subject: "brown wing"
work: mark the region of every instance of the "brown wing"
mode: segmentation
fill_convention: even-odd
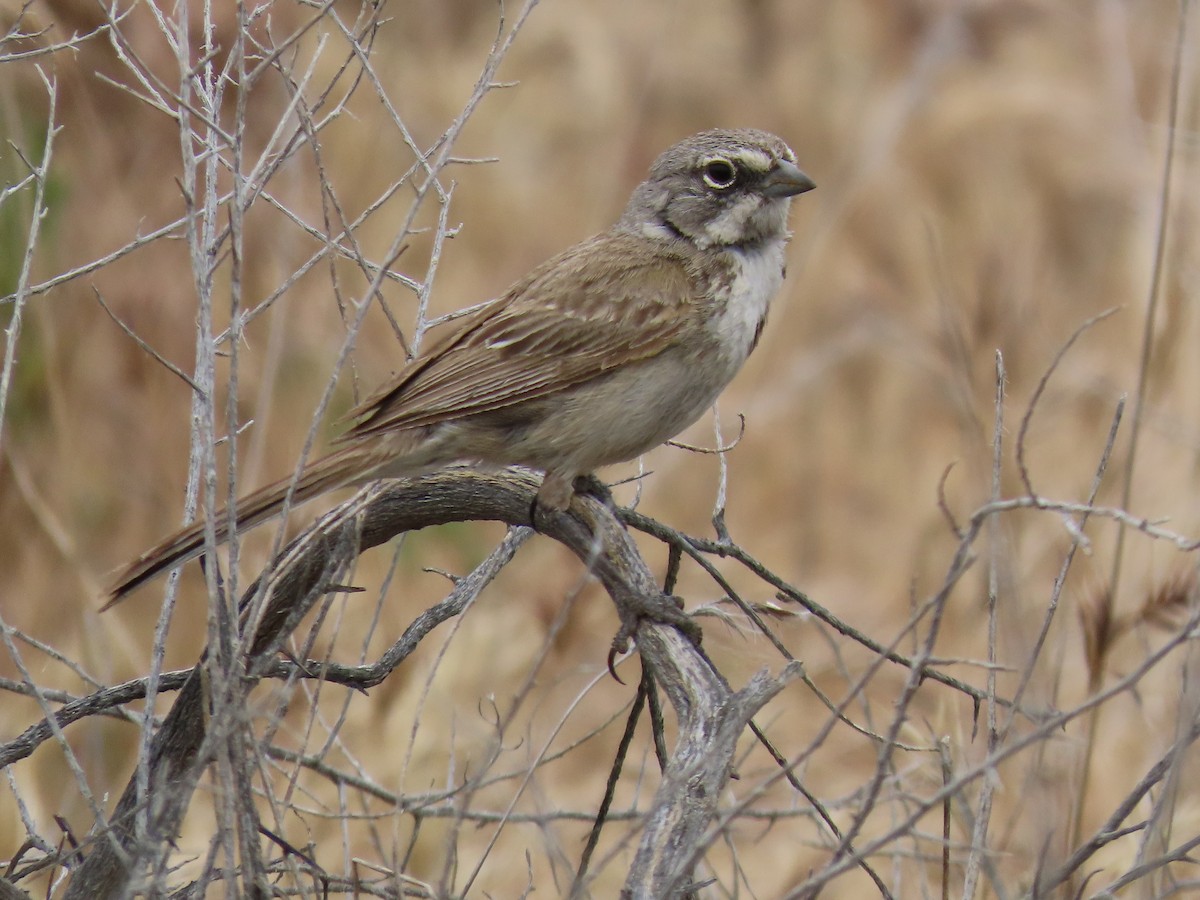
[[[685,308],[694,303],[695,286],[684,257],[647,251],[641,238],[610,232],[587,241],[542,264],[500,298],[476,312],[417,358],[392,382],[350,413],[349,418],[361,420],[342,437],[351,440],[380,432],[434,424],[539,398],[595,377],[612,368],[659,354],[686,328]]]

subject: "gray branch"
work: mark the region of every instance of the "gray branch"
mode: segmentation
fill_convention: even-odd
[[[741,692],[734,692],[703,654],[680,630],[653,617],[667,608],[677,615],[674,600],[663,595],[629,534],[602,501],[579,494],[565,513],[537,512],[536,529],[570,548],[601,582],[615,603],[625,632],[633,635],[644,665],[662,687],[679,717],[678,740],[654,800],[622,895],[633,899],[691,895],[692,871],[705,846],[721,792],[728,779],[736,743],[748,721],[795,673],[787,668],[779,679],[760,674]],[[243,694],[275,670],[275,654],[306,613],[328,592],[339,588],[338,578],[358,554],[408,531],[456,521],[493,520],[529,527],[538,480],[530,474],[514,471],[491,474],[456,469],[409,481],[382,482],[367,488],[317,522],[290,545],[241,599],[243,677],[234,689]],[[191,675],[152,742],[147,797],[141,798],[132,778],[111,817],[111,830],[96,837],[64,896],[70,898],[125,896],[144,875],[145,843],[169,842],[178,830],[201,772],[213,759],[213,748],[240,724],[218,722],[207,716],[213,700],[203,658]],[[134,833],[135,812],[145,805],[150,809],[145,834]]]

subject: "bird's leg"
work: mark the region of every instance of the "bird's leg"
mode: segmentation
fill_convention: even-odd
[[[614,680],[622,681],[615,671],[614,665],[617,656],[624,654],[628,650],[630,639],[634,638],[642,621],[647,621],[674,626],[698,648],[702,642],[703,632],[695,620],[684,611],[682,599],[661,592],[655,595],[641,595],[636,597],[632,603],[617,602],[621,626],[613,639],[607,659],[608,668]]]
[[[534,502],[535,509],[558,512],[565,511],[569,506],[574,494],[573,478],[549,470],[545,475],[543,482],[537,493]]]
[[[560,512],[567,509],[576,493],[594,497],[611,510],[615,509],[611,492],[607,485],[593,474],[574,476],[551,471],[545,474],[542,484],[535,498],[536,507],[546,511]]]
[[[682,601],[666,593],[629,595],[617,601],[621,626],[614,639],[610,661],[628,648],[630,639],[634,637],[641,622],[647,620],[676,627],[699,646],[703,632],[693,619],[683,611]],[[594,497],[604,505],[611,513],[615,513],[615,504],[609,487],[592,474],[570,477],[554,472],[547,472],[540,488],[532,503],[530,519],[535,528],[539,515],[566,510],[576,492]]]
[[[573,476],[551,471],[547,472],[531,506],[530,515],[531,521],[535,520],[539,512],[561,512],[567,509],[576,493],[591,496],[598,500],[612,513],[616,509],[611,492],[606,484],[592,474]]]

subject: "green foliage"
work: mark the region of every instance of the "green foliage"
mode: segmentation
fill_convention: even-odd
[[[30,177],[30,165],[40,165],[45,156],[49,125],[44,108],[22,105],[15,117],[0,107],[0,176],[6,190],[26,180],[20,189],[4,195],[0,208],[0,296],[12,296],[16,291],[28,246],[37,185]],[[18,361],[14,369],[7,409],[9,424],[18,429],[41,419],[46,405],[40,401],[46,376],[46,359],[36,316],[29,316],[27,310],[22,322]],[[64,180],[51,174],[46,179],[43,195],[44,212],[35,249],[35,262],[51,257],[46,266],[52,265],[58,230],[59,212],[65,203],[67,192]],[[15,304],[0,303],[0,328],[7,331],[15,311]]]

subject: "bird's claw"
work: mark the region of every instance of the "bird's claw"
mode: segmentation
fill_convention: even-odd
[[[572,485],[574,493],[593,497],[610,510],[615,510],[615,504],[610,487],[603,481],[593,474],[585,474],[575,478]]]
[[[620,683],[625,684],[616,673],[614,667],[616,658],[628,651],[630,640],[634,638],[641,623],[646,620],[660,624],[674,626],[680,631],[696,646],[701,646],[703,631],[693,617],[684,612],[681,599],[665,594],[642,596],[636,601],[636,608],[623,608],[620,612],[622,624],[614,638],[607,659],[608,669],[613,678]]]

